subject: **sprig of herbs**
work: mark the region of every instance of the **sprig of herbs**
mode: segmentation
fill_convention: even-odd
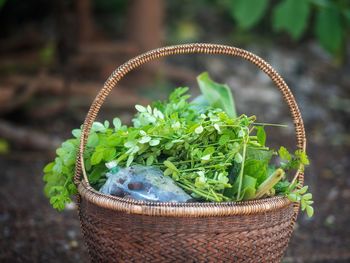
[[[286,179],[285,172],[298,168],[300,164],[308,165],[308,159],[304,152],[298,150],[292,155],[282,146],[278,152],[281,162],[275,167],[271,165],[271,161],[278,153],[266,146],[266,134],[264,128],[267,124],[255,122],[256,117],[243,115],[237,117],[235,109],[226,112],[228,108],[235,108],[232,99],[220,104],[220,96],[227,96],[228,87],[214,82],[205,74],[201,74],[198,78],[203,94],[208,95],[199,100],[189,101],[188,88],[177,88],[164,103],[159,101],[147,106],[135,105],[137,112],[133,120],[133,126],[127,127],[116,117],[113,121],[113,128],[107,120],[103,123],[95,122],[91,130],[84,155],[85,168],[91,185],[98,190],[106,180],[105,174],[107,170],[105,163],[112,161],[122,168],[135,164],[159,167],[166,176],[171,176],[177,184],[199,201],[209,201],[216,202],[249,200],[277,194],[287,195],[292,201],[300,201],[304,209],[310,214],[311,197],[300,190],[292,190],[292,185]],[[75,138],[66,140],[57,151],[57,156],[55,160],[44,168],[45,192],[54,208],[62,210],[76,190],[73,179],[77,149],[82,130],[77,129],[72,132]]]

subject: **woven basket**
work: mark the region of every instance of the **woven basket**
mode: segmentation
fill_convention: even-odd
[[[285,197],[276,197],[251,201],[239,202],[209,203],[161,203],[130,200],[102,194],[95,190],[89,185],[82,158],[88,135],[93,122],[101,106],[112,89],[127,73],[151,60],[169,55],[198,53],[213,54],[222,54],[241,57],[253,63],[270,77],[282,94],[285,101],[289,107],[295,126],[297,147],[305,150],[306,143],[303,122],[296,102],[289,88],[277,72],[267,63],[256,55],[238,48],[214,44],[187,44],[175,46],[165,47],[147,52],[130,60],[115,70],[106,82],[92,104],[84,123],[74,179],[79,191],[78,201],[81,226],[92,262],[255,262],[279,262],[288,244],[299,209],[299,205],[291,202]],[[303,185],[303,174],[300,168],[294,177]]]

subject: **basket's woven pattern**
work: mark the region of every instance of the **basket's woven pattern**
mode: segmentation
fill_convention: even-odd
[[[84,200],[81,204],[80,214],[84,236],[93,262],[255,262],[279,262],[287,245],[290,234],[290,223],[294,213],[292,204],[280,210],[265,214],[261,213],[253,215],[226,217],[200,217],[196,218],[180,217],[175,219],[170,217],[154,217],[121,213],[100,207]]]
[[[296,102],[293,95],[279,74],[267,63],[257,56],[247,51],[233,47],[213,44],[187,44],[161,48],[147,52],[130,60],[115,70],[106,82],[92,104],[84,122],[74,180],[78,187],[79,195],[78,200],[81,225],[92,261],[97,262],[279,262],[289,241],[299,209],[299,204],[293,204],[284,197],[276,197],[267,199],[233,203],[153,203],[119,198],[101,194],[90,187],[82,158],[90,129],[103,103],[110,92],[127,73],[147,62],[164,56],[180,54],[202,53],[207,54],[223,54],[240,57],[251,62],[268,75],[276,86],[281,92],[285,101],[289,108],[295,127],[297,147],[301,149],[305,149],[306,142],[303,122]],[[303,173],[300,168],[293,178],[303,185]]]

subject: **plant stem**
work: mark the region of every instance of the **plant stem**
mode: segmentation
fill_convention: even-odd
[[[279,168],[280,169],[275,170],[275,172],[268,177],[263,183],[261,183],[256,192],[255,197],[256,198],[260,198],[264,196],[272,187],[282,179],[285,173],[283,169]]]
[[[218,167],[219,164],[215,165],[213,165],[201,167],[193,168],[189,169],[179,170],[179,172],[183,172],[194,171],[200,169],[214,168]],[[229,166],[233,164],[228,164],[224,163],[224,164],[219,165],[222,166]]]
[[[207,148],[205,147],[219,145],[219,143],[211,143],[213,144],[208,144],[204,146],[200,146],[199,144],[198,148]],[[227,141],[228,142],[238,142],[242,140],[240,139],[234,139]]]
[[[281,124],[265,123],[260,123],[256,122],[254,123],[253,124],[253,125],[262,126],[270,126],[281,127],[285,127],[285,128],[289,126],[285,124]]]
[[[198,189],[197,189],[194,187],[192,187],[188,185],[184,184],[180,182],[177,183],[183,188],[197,194],[198,195],[203,197],[207,199],[207,200],[214,201],[214,202],[217,201],[214,197],[209,194],[209,192],[203,192]]]
[[[246,156],[247,141],[247,137],[243,144],[243,148],[242,159],[240,171],[239,176],[239,183],[237,195],[237,200],[240,200],[240,196],[241,192],[243,177],[244,167]]]

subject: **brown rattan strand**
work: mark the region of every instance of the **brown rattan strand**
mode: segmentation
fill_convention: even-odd
[[[279,262],[288,244],[299,209],[299,204],[290,202],[286,197],[279,197],[241,202],[207,203],[163,203],[147,202],[120,198],[102,194],[92,188],[87,179],[82,156],[91,126],[102,104],[111,90],[125,74],[137,67],[153,59],[168,55],[193,53],[224,54],[241,57],[255,64],[269,76],[282,93],[284,99],[288,105],[295,125],[297,144],[298,148],[305,149],[305,135],[303,123],[298,107],[292,94],[283,80],[272,67],[260,58],[244,50],[227,46],[212,44],[189,44],[162,48],[151,51],[132,59],[121,66],[111,75],[100,92],[95,99],[85,119],[76,167],[75,182],[78,186],[79,195],[78,202],[81,226],[92,262]],[[300,168],[294,178],[303,184],[303,173]],[[85,178],[80,182],[81,172]]]

